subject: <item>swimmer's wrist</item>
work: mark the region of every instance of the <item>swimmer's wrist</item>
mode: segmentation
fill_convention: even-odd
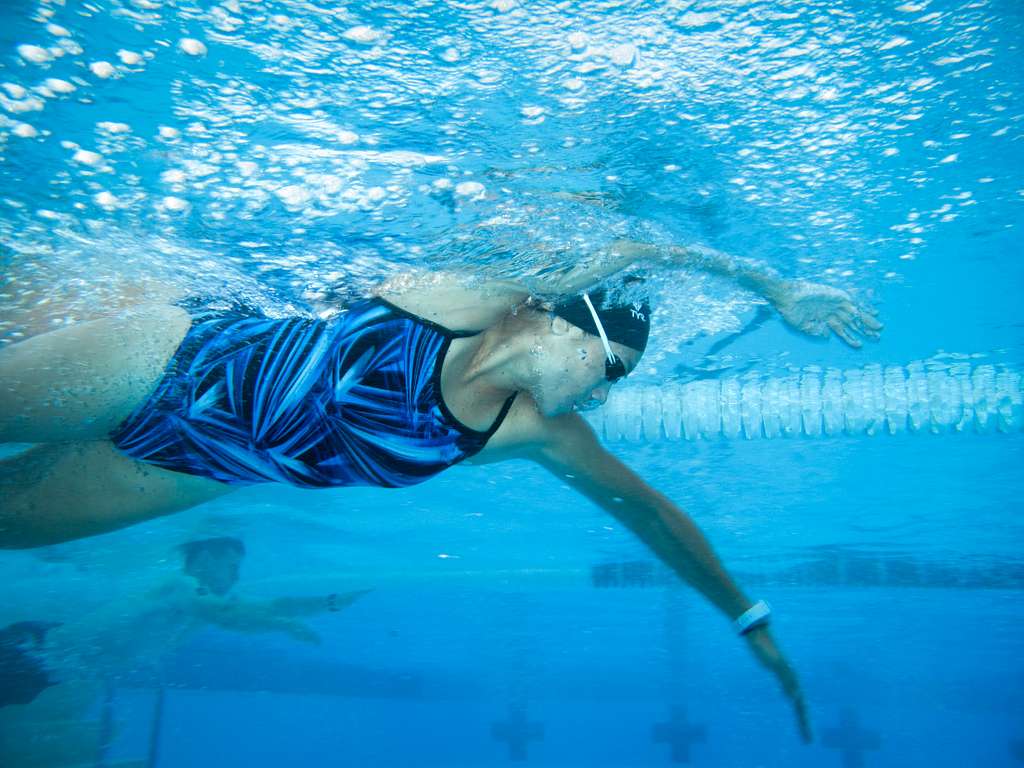
[[[742,636],[749,635],[750,633],[763,628],[767,628],[771,620],[771,607],[765,600],[758,600],[733,620],[733,626],[737,633]]]
[[[738,281],[741,286],[758,294],[774,304],[783,299],[788,291],[789,282],[773,273],[748,270],[739,275]]]

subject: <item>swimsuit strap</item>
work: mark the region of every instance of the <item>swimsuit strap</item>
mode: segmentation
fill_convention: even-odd
[[[486,433],[488,437],[492,436],[500,427],[511,408],[519,392],[515,391],[506,399],[496,419]]]
[[[496,418],[487,430],[478,430],[468,426],[458,419],[450,409],[441,394],[441,375],[443,364],[452,340],[458,338],[468,338],[479,334],[487,329],[469,330],[454,330],[408,311],[379,296],[375,296],[370,300],[380,303],[396,314],[428,327],[447,338],[438,353],[437,359],[441,364],[436,364],[432,376],[440,409],[451,422],[467,433],[481,436],[486,442],[500,427],[512,406],[519,392],[515,392],[506,399]]]

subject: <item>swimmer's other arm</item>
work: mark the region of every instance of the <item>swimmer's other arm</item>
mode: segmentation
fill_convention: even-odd
[[[605,264],[607,269],[621,270],[633,264],[665,264],[698,270],[733,280],[740,286],[765,298],[789,326],[802,333],[825,339],[833,333],[852,348],[862,347],[862,339],[877,340],[883,327],[872,307],[856,300],[846,291],[827,285],[781,277],[774,270],[746,259],[741,259],[704,246],[660,246],[628,240],[617,240],[610,246],[607,257],[598,265]]]
[[[580,415],[574,413],[546,420],[542,433],[528,455],[609,513],[632,532],[669,567],[701,593],[731,621],[739,616],[753,604],[732,580],[700,530],[688,515],[602,447],[593,431]],[[775,675],[794,707],[802,737],[809,742],[811,734],[806,707],[797,676],[775,644],[768,629],[763,626],[744,635],[756,658]]]
[[[452,272],[408,273],[391,279],[379,286],[373,293],[421,317],[451,327],[470,330],[486,328],[532,296],[551,297],[574,294],[591,288],[605,279],[629,267],[649,263],[665,263],[665,248],[624,239],[615,241],[607,248],[585,256],[572,253],[565,249],[544,248],[556,262],[541,274],[525,276],[520,280],[481,279],[479,275]],[[681,259],[685,249],[679,249]]]
[[[574,294],[590,288],[607,278],[631,267],[654,266],[665,266],[695,269],[731,279],[744,288],[773,301],[785,292],[789,282],[767,267],[748,260],[740,259],[704,246],[658,245],[627,239],[616,239],[604,248],[581,258],[577,256],[574,263],[569,267],[529,279],[530,287],[541,293],[562,294]],[[564,248],[551,254],[567,260],[573,257]],[[526,290],[523,286],[517,286],[520,291]]]
[[[406,275],[388,282],[378,289],[377,294],[420,316],[449,327],[471,330],[487,328],[532,295],[546,296],[574,294],[592,287],[604,279],[633,266],[648,265],[666,265],[697,269],[734,280],[739,285],[766,298],[787,324],[802,333],[825,339],[833,333],[851,347],[859,348],[864,338],[876,340],[882,328],[873,308],[858,302],[847,292],[834,287],[801,280],[784,279],[766,267],[700,246],[658,246],[621,238],[600,252],[576,260],[570,267],[524,278],[521,282],[509,280],[480,280],[463,274],[435,273],[428,275]]]

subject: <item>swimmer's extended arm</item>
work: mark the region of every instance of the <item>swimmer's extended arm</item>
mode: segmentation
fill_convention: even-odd
[[[569,414],[547,420],[547,438],[535,448],[533,458],[575,489],[603,508],[631,531],[662,561],[703,595],[731,620],[739,616],[753,604],[733,581],[713,551],[707,540],[689,516],[666,497],[651,487],[625,465],[602,447],[590,426],[577,414]],[[767,628],[759,628],[745,635],[756,658],[776,676],[794,706],[802,736],[809,742],[811,735],[806,708],[796,674],[776,646]]]
[[[541,448],[536,458],[542,465],[610,513],[633,532],[668,566],[693,586],[730,619],[737,617],[753,604],[732,581],[701,532],[691,519],[667,498],[651,487],[630,469],[601,446],[591,427],[576,413],[548,419],[553,438]]]
[[[683,266],[734,279],[739,285],[764,296],[790,326],[809,335],[827,338],[832,332],[855,349],[862,345],[861,337],[877,340],[881,327],[872,308],[857,303],[849,293],[833,287],[804,281],[783,279],[768,269],[708,248],[693,246],[664,247],[623,239],[614,241],[607,249],[562,271],[555,270],[520,282],[505,280],[478,280],[456,273],[437,273],[424,277],[405,276],[381,286],[378,295],[417,315],[451,328],[477,330],[489,327],[531,295],[542,294],[560,295],[578,293],[631,266],[643,264]]]
[[[532,296],[554,296],[579,293],[641,259],[640,244],[621,239],[608,249],[585,261],[579,261],[565,269],[551,269],[542,274],[528,277],[521,281],[511,280],[483,279],[470,273],[440,272],[402,275],[379,286],[374,293],[407,311],[452,329],[475,330],[489,327]]]
[[[605,258],[594,265],[602,268],[606,276],[634,264],[665,264],[698,270],[733,280],[740,286],[765,298],[791,327],[806,334],[824,338],[834,332],[842,341],[854,348],[862,346],[861,337],[877,340],[882,327],[871,307],[857,303],[849,293],[835,287],[799,280],[785,279],[768,267],[703,246],[660,246],[628,240],[618,240],[611,245]]]
[[[577,263],[567,269],[539,279],[542,286],[554,293],[574,293],[584,290],[621,271],[633,266],[677,266],[696,269],[735,280],[741,286],[769,299],[781,293],[786,282],[771,270],[752,263],[740,260],[718,251],[700,246],[663,246],[627,239],[618,239],[586,260]]]

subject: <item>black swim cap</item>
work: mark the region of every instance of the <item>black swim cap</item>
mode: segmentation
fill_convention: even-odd
[[[587,292],[596,310],[608,339],[641,352],[645,350],[649,336],[651,309],[647,299],[617,305],[605,306],[607,292],[604,288]],[[594,336],[600,335],[591,312],[581,294],[557,304],[553,309],[553,313]]]

